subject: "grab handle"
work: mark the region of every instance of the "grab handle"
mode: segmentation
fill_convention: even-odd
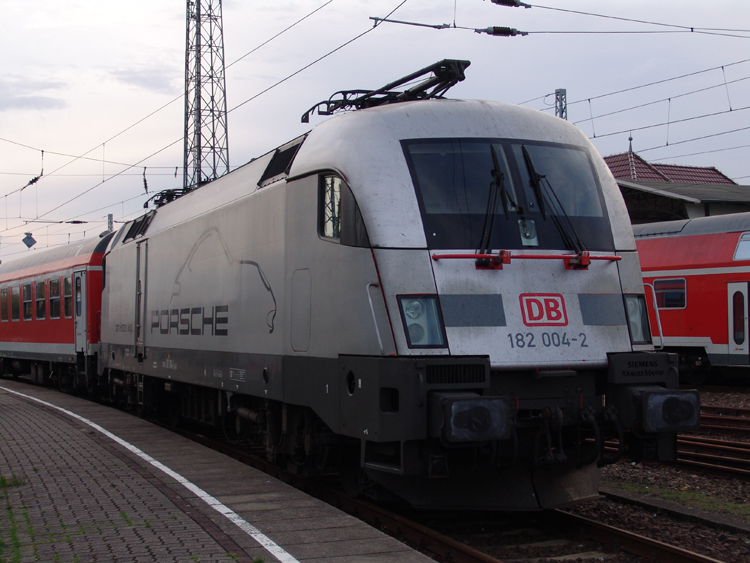
[[[378,288],[380,284],[376,283],[367,283],[366,290],[371,311],[378,341],[381,354],[384,354],[384,349],[377,320],[371,295],[370,290],[371,287]]]

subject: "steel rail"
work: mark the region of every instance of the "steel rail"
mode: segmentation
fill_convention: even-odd
[[[557,511],[563,519],[576,524],[584,528],[585,532],[590,538],[600,542],[612,550],[618,547],[630,553],[658,560],[662,563],[721,563],[719,560],[678,547],[615,527],[562,511]]]
[[[253,454],[239,451],[235,447],[192,432],[177,429],[176,432],[188,438],[265,472],[275,478],[289,484],[366,522],[381,531],[440,561],[455,563],[502,563],[502,561],[420,524],[366,501],[351,498],[343,492],[332,488],[324,483],[317,483],[295,473],[281,469]],[[640,556],[655,557],[662,563],[719,563],[715,559],[633,533],[559,510],[552,510],[556,516],[583,527],[591,539],[600,542],[613,551],[620,550]]]

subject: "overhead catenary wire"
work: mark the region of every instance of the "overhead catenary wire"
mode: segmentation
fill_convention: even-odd
[[[174,103],[184,98],[184,94],[181,94],[174,98],[104,141],[80,155],[75,155],[50,151],[47,153],[74,159],[69,162],[62,165],[48,174],[48,176],[55,175],[60,170],[80,159],[90,160],[104,163],[130,167],[137,166],[126,163],[107,161],[103,158],[102,159],[92,158],[86,156],[101,146],[112,141],[163,110]],[[335,0],[328,0],[326,3],[313,10],[284,29],[229,64],[226,68],[230,67],[285,33],[320,10],[331,4]],[[22,143],[0,137],[0,141],[3,141],[34,150],[40,150]],[[8,195],[16,191],[5,194]]]
[[[228,114],[250,102],[309,68],[369,33],[379,26],[378,21],[372,27],[357,35],[335,48],[289,75],[240,103],[227,111]],[[382,20],[389,17],[405,4],[409,0],[403,0]]]
[[[693,142],[710,138],[712,138],[738,132],[750,130],[750,126],[738,128],[732,130],[719,132],[713,134],[709,134],[693,138],[671,143],[670,147],[671,146]],[[641,153],[666,148],[665,144],[656,146],[644,149],[641,149],[637,152]]]
[[[379,26],[375,25],[342,44],[329,52],[282,79],[227,111],[229,113],[248,103],[314,65],[372,31]],[[124,170],[89,188],[42,214],[42,217],[47,215],[65,206],[102,185],[106,182],[120,175],[129,169],[138,166],[138,165],[178,143],[184,140],[181,138],[156,151],[148,156],[135,163]],[[389,12],[386,18],[390,16],[405,4],[409,0],[402,0],[394,9]],[[5,231],[0,231],[1,233],[9,230],[6,225]]]
[[[750,144],[741,145],[732,147],[695,152],[687,154],[676,155],[668,157],[658,158],[654,159],[650,159],[650,162],[659,162],[667,160],[697,156],[702,155],[728,151],[742,149],[746,148],[750,148]]]
[[[741,33],[750,33],[750,30],[744,29],[732,29],[689,26],[659,22],[600,14],[576,10],[531,4],[530,7],[554,11],[570,13],[613,20],[626,21],[626,22],[683,29],[691,32],[698,31],[709,31]]]
[[[677,120],[671,120],[672,124],[692,121],[727,114],[732,112],[738,112],[750,109],[750,105],[732,110],[724,110],[717,112],[690,117]],[[623,130],[597,135],[597,138],[612,136],[625,133],[629,133],[635,131],[640,131],[669,125],[670,121],[638,127],[633,127]]]
[[[592,119],[598,119],[634,110],[669,101],[671,99],[675,99],[707,91],[750,79],[750,76],[749,76],[716,85],[698,89],[683,93],[673,95],[668,98],[660,98],[660,99],[617,110],[591,117],[574,121],[572,122],[577,125],[588,121]]]

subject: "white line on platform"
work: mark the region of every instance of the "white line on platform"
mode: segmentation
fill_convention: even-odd
[[[282,563],[300,563],[296,559],[259,530],[217,499],[182,476],[128,442],[108,431],[99,425],[77,414],[58,406],[34,397],[0,386],[0,389],[36,402],[64,413],[73,418],[82,422],[100,432],[178,482],[204,501],[212,508],[224,516],[250,536]]]

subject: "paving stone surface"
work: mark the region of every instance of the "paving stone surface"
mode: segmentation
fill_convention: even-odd
[[[350,516],[248,466],[128,414],[72,396],[0,378],[0,563],[63,562],[213,562],[268,563],[278,560],[255,539],[212,508],[195,493],[83,422],[4,391],[3,387],[38,398],[77,413],[133,445],[191,481],[254,526],[299,562],[426,563],[432,560]]]
[[[0,562],[148,562],[159,561],[190,562],[232,562],[237,560],[191,518],[144,478],[91,438],[94,431],[85,431],[43,409],[24,402],[12,395],[0,391],[0,494]]]

